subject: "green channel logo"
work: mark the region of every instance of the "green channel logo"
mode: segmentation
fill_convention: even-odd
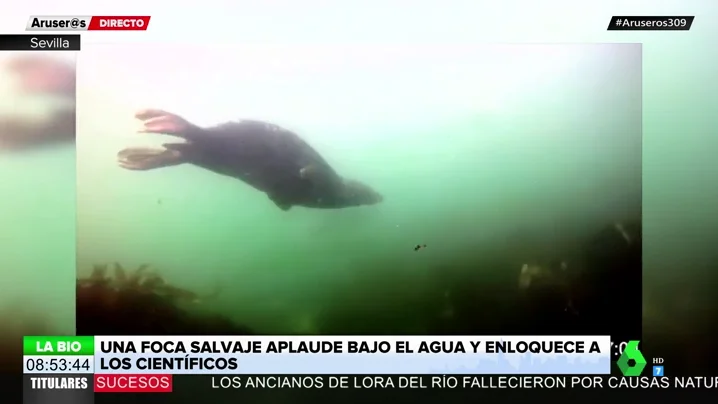
[[[642,353],[638,348],[639,341],[629,341],[617,362],[618,367],[624,376],[631,377],[640,376],[647,363]],[[629,365],[629,360],[634,360],[635,362],[634,366]]]

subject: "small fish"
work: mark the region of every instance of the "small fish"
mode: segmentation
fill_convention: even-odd
[[[421,249],[426,248],[426,244],[422,244],[424,245],[417,245],[414,247],[414,251],[419,251]]]

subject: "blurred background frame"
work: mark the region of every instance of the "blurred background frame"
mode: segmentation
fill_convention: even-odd
[[[75,128],[76,54],[67,52],[5,52],[0,55],[0,196],[0,322],[0,372],[20,372],[22,368],[22,336],[37,334],[73,335],[75,331],[75,265],[76,245],[75,202],[76,198],[75,147]]]

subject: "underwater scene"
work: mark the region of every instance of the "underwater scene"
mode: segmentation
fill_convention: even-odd
[[[19,370],[22,365],[22,335],[51,333],[70,335],[75,334],[75,282],[76,182],[74,137],[75,133],[75,53],[15,52],[3,52],[0,56],[0,179],[0,224],[0,343],[0,371],[7,369]]]
[[[641,235],[642,59],[640,44],[359,46],[208,46],[91,44],[79,55],[77,97],[77,334],[611,334],[618,339],[641,336]]]

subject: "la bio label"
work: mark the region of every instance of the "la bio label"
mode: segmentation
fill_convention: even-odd
[[[36,341],[36,352],[56,352],[61,353],[70,352],[74,352],[76,353],[82,351],[82,344],[78,341],[55,341],[54,343],[51,341],[45,341],[44,344],[40,341]]]

